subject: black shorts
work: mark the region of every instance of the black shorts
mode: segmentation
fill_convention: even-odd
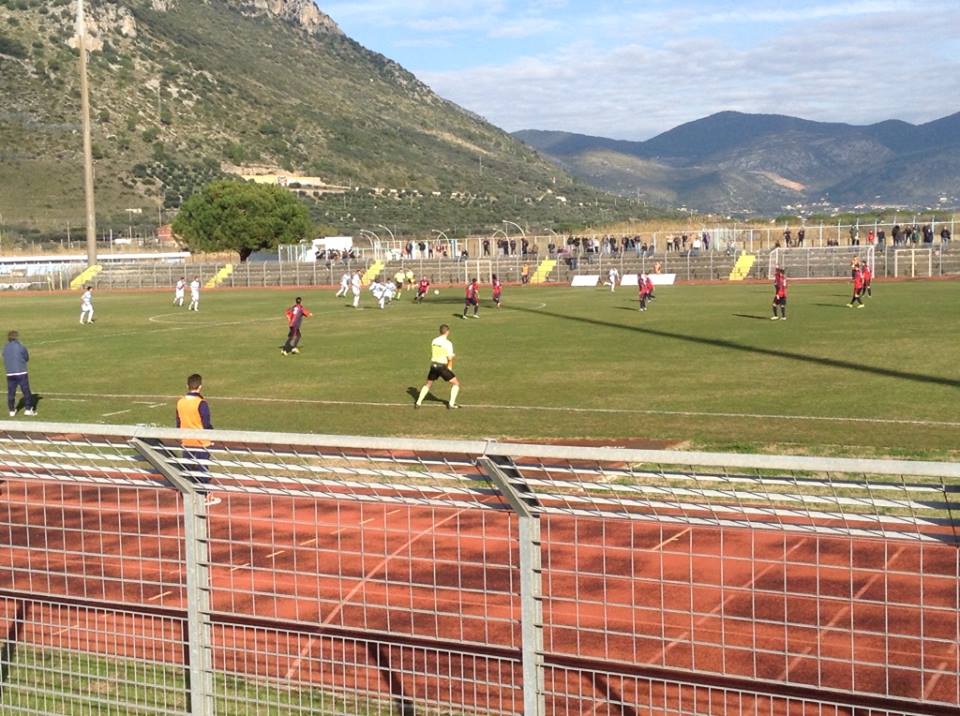
[[[774,296],[773,305],[782,306],[786,306],[787,301],[786,297],[778,297]]]
[[[474,298],[466,298],[465,301],[465,305],[468,306],[474,306],[478,305],[478,299]]]
[[[431,363],[427,379],[429,381],[434,381],[440,378],[448,382],[452,381],[456,377],[452,370],[445,364]]]
[[[493,300],[495,304],[499,305],[501,302],[501,297],[499,294],[493,296]]]

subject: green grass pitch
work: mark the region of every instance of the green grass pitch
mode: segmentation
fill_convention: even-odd
[[[848,283],[792,284],[787,321],[769,321],[772,288],[762,285],[661,286],[649,311],[638,312],[635,289],[505,288],[503,309],[493,310],[484,286],[480,320],[460,320],[462,289],[447,289],[414,306],[409,291],[382,312],[365,289],[360,312],[329,290],[301,289],[305,304],[315,315],[304,322],[301,355],[280,356],[286,329],[285,312],[298,290],[204,291],[199,314],[171,306],[172,293],[97,293],[95,325],[79,326],[79,295],[3,296],[4,329],[17,328],[31,353],[31,385],[41,395],[40,420],[172,425],[175,400],[190,373],[200,372],[217,428],[325,433],[531,440],[601,440],[616,444],[661,444],[703,449],[752,450],[824,454],[956,457],[958,420],[960,282],[877,283],[864,309],[849,309]],[[429,344],[442,321],[451,324],[464,410],[446,411],[447,384],[435,384],[437,400],[414,412],[410,391],[421,387],[428,366]]]

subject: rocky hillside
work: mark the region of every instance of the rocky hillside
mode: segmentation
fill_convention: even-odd
[[[652,201],[704,210],[775,212],[800,205],[838,206],[879,205],[919,207],[960,204],[960,113],[918,126],[894,120],[868,126],[813,122],[791,117],[723,112],[676,128],[644,142],[627,142],[559,132],[523,131],[515,135],[576,175],[599,187],[625,194],[640,194]]]
[[[87,5],[98,205],[101,217],[122,216],[129,209],[156,216],[158,207],[175,208],[193,189],[229,168],[258,166],[262,171],[322,178],[324,183],[348,188],[343,195],[304,190],[320,222],[342,229],[379,223],[452,229],[461,208],[467,224],[499,224],[501,219],[553,217],[572,222],[592,219],[608,200],[582,185],[512,137],[440,97],[396,63],[351,41],[311,0],[92,0]],[[0,0],[0,213],[7,228],[82,225],[81,164],[73,1],[69,0]]]

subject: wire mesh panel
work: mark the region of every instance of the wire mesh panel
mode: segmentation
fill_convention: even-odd
[[[960,708],[960,563],[957,527],[959,466],[951,464],[574,448],[543,446],[41,424],[5,425],[0,437],[0,618],[5,639],[0,658],[0,713],[380,714],[665,713],[932,713]]]

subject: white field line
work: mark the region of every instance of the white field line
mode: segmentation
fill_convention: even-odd
[[[960,426],[959,421],[947,421],[800,415],[786,415],[753,413],[663,410],[520,405],[506,404],[468,404],[463,406],[470,410],[549,412],[588,414],[634,415],[748,419],[787,421],[801,421],[901,425],[956,428]],[[370,407],[412,407],[412,401],[402,402],[352,401],[334,400],[275,398],[240,396],[212,396],[213,402],[226,401],[260,403],[275,403],[312,405]],[[177,400],[183,395],[84,393],[44,393],[47,399],[64,400],[80,398],[103,398],[136,400],[141,399],[154,399]],[[424,407],[444,407],[445,403],[424,403]]]
[[[182,316],[184,312],[170,312],[147,317],[147,322],[156,325],[162,325],[167,327],[144,331],[139,330],[98,333],[101,338],[108,338],[169,332],[243,325],[248,325],[252,323],[277,323],[279,333],[285,328],[285,317],[281,311],[277,316],[228,321],[214,321],[206,320],[194,321],[188,324],[166,320],[169,316]],[[87,340],[88,334],[71,337],[34,342],[30,345],[39,346]],[[342,315],[342,311],[335,307],[325,307],[313,311],[313,315],[326,314],[335,314]],[[522,305],[535,310],[541,310],[547,307],[546,303],[531,304],[531,302],[518,301],[515,305]]]
[[[101,414],[101,417],[109,417],[127,413],[131,412],[131,408],[123,410],[112,412]]]

